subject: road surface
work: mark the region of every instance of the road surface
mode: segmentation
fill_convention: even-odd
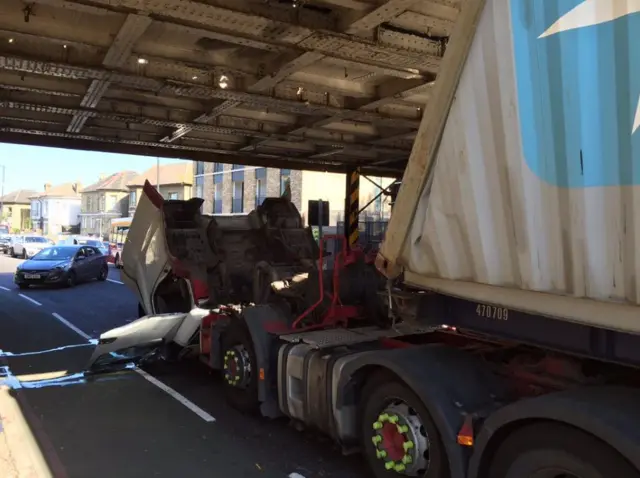
[[[217,377],[195,363],[164,365],[146,373],[133,371],[87,380],[80,374],[94,347],[90,342],[102,332],[137,318],[137,304],[132,294],[119,280],[119,271],[111,269],[108,282],[81,284],[72,289],[38,289],[20,290],[12,284],[12,277],[19,260],[0,255],[0,415],[0,466],[3,478],[45,477],[68,478],[117,478],[208,476],[214,478],[364,478],[365,472],[358,456],[346,458],[327,440],[314,434],[295,431],[283,420],[272,421],[244,416],[225,404]]]

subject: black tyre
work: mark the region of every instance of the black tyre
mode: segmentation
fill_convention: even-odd
[[[101,269],[98,275],[97,279],[100,281],[106,281],[106,280],[108,277],[108,272],[109,270],[107,265],[104,265]]]
[[[23,289],[28,289],[29,287],[29,285],[27,284],[18,284],[18,286],[19,288],[25,290]]]
[[[114,265],[116,269],[120,269],[121,268],[120,263],[120,258],[119,254],[116,254],[114,261]]]
[[[378,373],[369,379],[362,392],[361,414],[361,430],[362,450],[373,476],[377,478],[388,478],[393,475],[410,476],[422,478],[449,478],[449,470],[447,457],[438,431],[430,414],[417,395],[405,385],[387,373]]]
[[[246,413],[257,413],[259,409],[258,388],[258,374],[256,357],[249,330],[242,317],[234,317],[221,338],[222,348],[224,392],[228,403],[235,408]]]
[[[70,288],[75,286],[77,283],[77,278],[75,272],[71,271],[68,274],[66,284],[66,286]]]
[[[26,251],[27,250],[23,249],[22,256],[21,255],[22,259],[26,260],[28,258],[27,255]]]
[[[640,478],[640,474],[620,455],[605,443],[593,436],[567,425],[552,423],[539,423],[527,426],[516,431],[507,437],[494,455],[489,471],[489,478]]]
[[[10,248],[9,253],[10,257],[14,258],[15,256],[15,252],[13,248],[14,247]]]

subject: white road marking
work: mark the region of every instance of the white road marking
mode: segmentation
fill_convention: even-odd
[[[123,282],[116,280],[107,278],[106,280],[109,282],[111,282],[117,284],[122,284],[120,285],[124,284]]]
[[[136,372],[148,381],[167,393],[193,412],[205,421],[208,422],[216,422],[215,418],[182,395],[159,380],[140,369],[136,369]]]
[[[23,294],[17,294],[21,297],[29,301],[38,306],[39,306],[43,305],[39,302]]]
[[[201,418],[207,422],[214,422],[216,421],[214,417],[206,412],[181,394],[139,368],[134,371],[152,384],[164,391]],[[92,341],[91,337],[64,318],[56,313],[52,313],[53,316],[63,324],[87,340]]]
[[[55,312],[51,314],[59,321],[64,325],[66,326],[84,338],[90,341],[92,340],[91,336],[90,336],[60,315]]]
[[[288,478],[305,478],[304,476],[294,472],[288,475]]]
[[[2,286],[0,286],[0,288],[1,290],[10,291],[10,289],[6,287]]]

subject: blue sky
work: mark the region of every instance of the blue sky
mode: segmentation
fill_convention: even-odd
[[[155,165],[157,160],[155,157],[150,157],[70,150],[53,148],[35,147],[0,143],[0,165],[5,165],[5,177],[4,190],[5,194],[18,189],[31,189],[42,192],[45,182],[54,185],[77,180],[86,186],[97,181],[101,173],[108,175],[123,170],[132,170],[141,172]],[[181,160],[160,158],[160,165],[174,163]]]

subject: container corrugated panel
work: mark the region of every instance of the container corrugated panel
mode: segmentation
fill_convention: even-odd
[[[422,286],[438,284],[438,288],[455,293],[456,285],[442,279],[501,287],[486,289],[486,293],[504,294],[513,291],[538,291],[561,296],[635,305],[640,301],[640,189],[640,0],[488,0],[461,77],[437,154],[431,191],[422,195],[401,261]],[[526,309],[537,309],[532,301]]]

